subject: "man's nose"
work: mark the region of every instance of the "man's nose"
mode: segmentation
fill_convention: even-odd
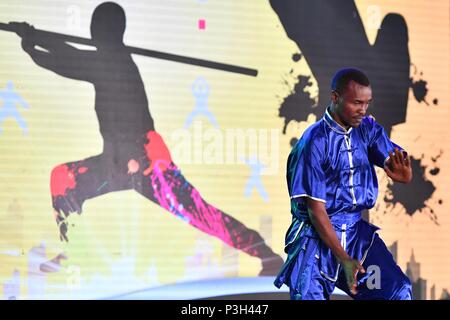
[[[363,103],[362,105],[361,103],[361,108],[358,109],[360,110],[358,110],[360,115],[364,116],[366,113],[369,106],[369,103]]]

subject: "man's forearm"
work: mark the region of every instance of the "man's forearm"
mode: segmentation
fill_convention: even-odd
[[[340,262],[347,259],[352,259],[346,252],[339,241],[326,211],[325,206],[323,203],[307,198],[309,216],[312,223],[320,238],[324,243],[324,244],[330,248],[333,254],[336,258]]]

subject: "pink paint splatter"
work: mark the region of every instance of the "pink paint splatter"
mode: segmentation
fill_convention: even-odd
[[[228,244],[233,246],[233,240],[228,230],[224,229],[223,220],[223,212],[205,202],[198,191],[193,187],[188,197],[194,201],[195,206],[195,210],[193,211],[186,208],[178,212],[176,212],[180,205],[178,195],[173,192],[175,188],[176,181],[166,179],[160,168],[161,166],[159,159],[155,165],[155,169],[151,173],[152,185],[160,185],[160,189],[155,191],[155,197],[160,205],[162,207],[173,214],[181,213],[189,222],[191,225],[208,234],[218,237]],[[178,171],[178,168],[173,164],[166,164],[171,170]]]
[[[202,19],[199,19],[198,22],[198,28],[201,30],[205,30],[206,28],[206,20]]]

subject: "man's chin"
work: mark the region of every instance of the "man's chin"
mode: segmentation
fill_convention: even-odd
[[[359,127],[362,122],[362,120],[357,120],[353,121],[350,125],[352,128],[356,128]]]

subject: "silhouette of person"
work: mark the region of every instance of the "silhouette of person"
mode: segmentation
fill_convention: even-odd
[[[315,1],[303,0],[270,0],[270,4],[278,16],[289,38],[295,42],[306,59],[311,71],[318,83],[319,91],[318,102],[316,106],[305,106],[296,112],[302,114],[305,121],[309,113],[315,114],[318,119],[324,114],[329,97],[329,81],[333,76],[335,71],[343,66],[353,66],[366,71],[367,75],[371,80],[372,88],[375,98],[370,113],[382,124],[389,136],[393,126],[405,122],[410,80],[410,61],[408,45],[408,31],[406,23],[403,17],[397,14],[389,14],[384,17],[373,46],[368,41],[363,24],[353,0],[319,0]]]
[[[261,176],[261,172],[266,166],[263,164],[253,155],[249,160],[245,159],[245,164],[249,166],[251,170],[251,175],[248,180],[245,191],[245,197],[249,197],[253,189],[255,187],[265,202],[269,202],[269,197],[262,183]]]
[[[28,110],[29,106],[25,100],[18,94],[14,91],[13,84],[11,81],[7,81],[6,90],[0,91],[0,100],[4,101],[2,106],[0,108],[0,134],[2,133],[1,122],[3,122],[6,118],[13,117],[17,122],[23,131],[24,134],[28,134],[28,129],[26,123],[20,114],[17,108],[16,109],[16,104],[20,104],[24,108]]]
[[[202,77],[198,77],[194,82],[192,86],[192,91],[193,95],[196,100],[195,106],[193,111],[189,114],[187,119],[185,123],[185,128],[189,128],[192,123],[193,119],[198,116],[201,115],[205,116],[214,127],[218,130],[218,124],[212,112],[208,110],[208,103],[209,89],[209,85],[206,80]]]
[[[19,24],[17,33],[22,37],[22,47],[38,65],[65,77],[92,83],[95,90],[95,108],[104,144],[101,154],[78,161],[61,164],[52,170],[50,184],[55,217],[59,227],[61,240],[67,240],[67,217],[74,212],[81,213],[84,201],[110,192],[133,189],[148,199],[202,231],[220,239],[229,245],[250,255],[261,259],[263,268],[259,275],[274,275],[284,261],[265,244],[264,239],[256,231],[249,229],[242,223],[205,201],[195,187],[188,182],[172,160],[170,153],[161,136],[155,131],[154,122],[149,112],[147,97],[139,71],[130,54],[123,43],[123,37],[126,26],[125,12],[121,6],[112,2],[105,2],[96,7],[92,16],[90,28],[92,40],[98,50],[93,51],[79,50],[59,40],[48,37],[38,37],[38,33],[29,24]],[[47,52],[36,49],[36,45],[45,48]]]

